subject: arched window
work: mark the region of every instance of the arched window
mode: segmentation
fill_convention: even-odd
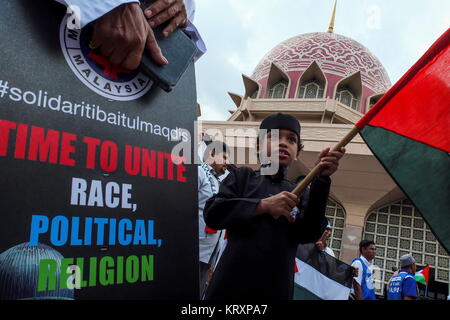
[[[345,222],[345,212],[343,208],[336,202],[329,197],[327,204],[326,212],[326,216],[330,223],[332,227],[332,234],[328,246],[334,251],[336,258],[339,258],[341,249],[343,230]]]
[[[303,82],[300,86],[298,96],[298,98],[303,99],[318,99],[323,98],[324,92],[324,84],[315,79],[315,80]]]
[[[255,90],[250,96],[251,99],[256,99],[258,92],[258,90]]]
[[[384,94],[380,94],[378,95],[377,95],[370,97],[369,102],[369,106],[368,104],[367,112],[371,108],[380,100],[383,95]]]
[[[373,240],[377,247],[374,265],[380,270],[378,283],[382,284],[375,287],[378,294],[383,294],[386,285],[393,273],[393,268],[399,268],[399,257],[404,254],[411,253],[416,261],[418,268],[421,268],[428,264],[434,269],[434,279],[430,276],[430,281],[442,282],[446,291],[449,281],[449,256],[443,247],[438,243],[433,234],[420,215],[412,205],[409,200],[403,200],[391,204],[370,212],[366,220],[362,239]],[[445,299],[445,293],[434,291],[430,286],[428,295],[440,299]],[[423,292],[424,288],[418,288]]]
[[[285,98],[286,93],[287,89],[287,81],[283,80],[280,80],[280,81],[276,83],[270,88],[268,96],[269,99],[280,99]]]
[[[347,87],[337,91],[335,99],[344,104],[350,107],[355,110],[358,110],[359,101],[356,97],[348,87]]]

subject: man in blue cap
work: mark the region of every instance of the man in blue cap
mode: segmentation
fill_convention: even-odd
[[[318,241],[326,225],[325,212],[331,180],[329,176],[337,170],[339,160],[346,151],[343,147],[340,152],[331,152],[329,147],[319,154],[318,161],[323,169],[300,199],[292,191],[296,185],[286,179],[287,167],[296,160],[302,148],[300,137],[300,125],[297,119],[290,115],[278,113],[269,116],[262,121],[259,129],[267,132],[256,145],[261,159],[264,150],[267,156],[279,163],[278,170],[272,174],[265,174],[247,167],[236,168],[223,182],[217,194],[207,201],[205,208],[205,220],[207,225],[216,230],[227,229],[228,237],[227,245],[219,261],[205,295],[205,299],[212,300],[250,299],[283,300],[292,299],[295,256],[298,244]],[[272,138],[276,136],[278,130],[278,139]],[[299,209],[297,214],[294,208]]]
[[[416,271],[416,267],[415,260],[411,254],[406,254],[400,257],[400,265],[401,269],[398,274],[392,277],[389,282],[387,292],[387,300],[413,300],[417,299],[417,284],[414,275]]]

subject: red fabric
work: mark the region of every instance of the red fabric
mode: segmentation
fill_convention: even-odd
[[[422,273],[424,276],[426,281],[426,285],[428,286],[429,280],[429,276],[430,268],[428,264],[423,270],[422,268]]]
[[[294,273],[297,273],[299,271],[296,263],[294,261]]]
[[[450,136],[448,132],[450,125],[450,29],[447,30],[418,61],[378,102],[356,125],[359,129],[363,129],[366,124],[386,129],[414,140],[450,153]]]
[[[209,234],[213,234],[217,233],[217,230],[215,230],[211,228],[210,228],[207,226],[205,226],[205,232]]]

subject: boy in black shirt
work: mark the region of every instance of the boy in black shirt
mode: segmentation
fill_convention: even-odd
[[[300,201],[296,195],[290,192],[296,186],[286,178],[287,167],[296,160],[302,146],[300,140],[300,126],[297,119],[287,114],[278,113],[269,116],[262,121],[260,128],[268,131],[260,145],[266,149],[268,156],[278,156],[279,168],[275,175],[264,175],[247,167],[238,168],[223,181],[218,194],[208,200],[205,207],[205,220],[207,225],[214,229],[227,229],[228,237],[227,245],[221,257],[205,295],[205,300],[228,300],[232,299],[261,300],[287,300],[292,298],[295,254],[299,243],[315,242],[321,235],[326,225],[325,212],[331,180],[329,176],[337,170],[339,160],[346,151],[343,147],[340,152],[330,152],[329,148],[325,149],[319,154],[318,161],[323,168],[321,174],[313,180],[309,188],[303,194]],[[279,129],[279,142],[271,139],[273,129]],[[300,214],[295,214],[294,207],[299,207]]]

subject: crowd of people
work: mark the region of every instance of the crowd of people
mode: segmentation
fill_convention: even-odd
[[[331,182],[330,177],[338,168],[339,161],[345,154],[344,147],[338,152],[330,152],[329,148],[323,150],[318,156],[317,162],[322,166],[322,171],[299,197],[291,192],[295,186],[286,176],[287,169],[298,157],[302,148],[299,121],[289,114],[278,113],[269,116],[261,122],[260,129],[268,131],[263,140],[257,142],[258,154],[264,147],[268,156],[276,155],[279,161],[278,171],[271,175],[266,175],[247,167],[236,167],[228,162],[227,147],[223,142],[204,139],[204,145],[201,149],[202,162],[198,169],[199,209],[200,298],[209,300],[252,299],[266,299],[285,300],[292,299],[294,276],[294,266],[295,253],[299,244],[314,242],[318,250],[334,257],[334,251],[327,245],[331,234],[332,226],[324,216]],[[354,276],[349,300],[375,300],[374,275],[372,269],[373,260],[376,254],[376,244],[370,240],[361,240],[359,247],[360,256],[354,259],[351,264]],[[401,268],[389,281],[387,291],[387,300],[409,300],[417,298],[417,286],[414,276],[416,269],[414,258],[409,254],[401,257],[399,263]],[[272,139],[271,130],[279,130],[279,140]],[[303,176],[296,180],[301,181]]]

